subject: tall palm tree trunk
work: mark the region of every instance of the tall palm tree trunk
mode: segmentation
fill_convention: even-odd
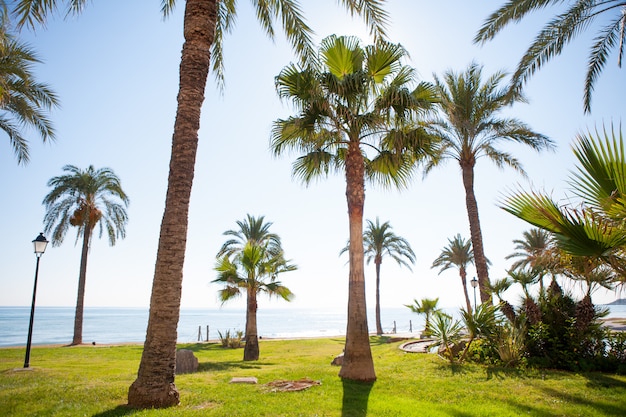
[[[381,319],[380,296],[380,276],[381,260],[377,259],[375,262],[376,270],[376,304],[375,308],[376,320],[376,329],[377,335],[382,335],[383,333]]]
[[[339,376],[346,379],[368,382],[372,382],[376,379],[369,341],[365,291],[364,267],[363,228],[363,213],[365,196],[364,177],[364,161],[357,141],[351,141],[349,145],[346,160],[346,191],[349,219],[349,291],[346,340],[343,361]]]
[[[84,316],[84,300],[86,280],[87,263],[89,250],[89,244],[92,231],[92,227],[88,224],[84,230],[81,254],[81,259],[79,275],[77,299],[75,312],[74,329],[73,339],[71,345],[77,345],[82,344],[83,316]]]
[[[259,349],[257,323],[257,311],[258,307],[256,294],[256,290],[252,288],[248,288],[247,294],[246,329],[244,353],[243,361],[255,361],[259,359]]]
[[[489,279],[487,261],[484,252],[482,234],[481,230],[477,203],[474,191],[474,176],[473,165],[469,164],[461,164],[463,183],[465,189],[466,199],[466,206],[470,228],[470,231],[474,256],[474,261],[478,278],[479,290],[481,303],[485,303],[490,301],[491,297],[488,290]]]
[[[189,203],[194,173],[201,110],[210,64],[210,47],[213,41],[217,16],[217,0],[187,0],[184,19],[184,43],[181,57],[178,104],[173,136],[172,150],[164,215],[162,221],[153,284],[147,333],[137,378],[129,388],[128,397],[129,406],[139,408],[161,408],[179,404],[179,394],[174,383],[176,354],[177,328],[179,318],[183,271],[187,235]]]
[[[471,314],[472,312],[472,308],[470,300],[468,293],[467,284],[467,273],[464,267],[459,270],[460,277],[461,277],[465,300],[466,302],[467,312]]]

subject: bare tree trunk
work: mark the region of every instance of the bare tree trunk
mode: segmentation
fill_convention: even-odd
[[[380,296],[380,273],[381,261],[377,259],[375,264],[376,266],[376,307],[375,305],[376,313],[376,327],[377,335],[382,335],[383,333],[381,319]]]
[[[466,302],[467,312],[472,315],[472,308],[470,300],[468,293],[467,284],[467,273],[465,269],[466,268],[461,268],[459,271],[462,282],[464,293],[465,300]]]
[[[363,212],[365,196],[364,177],[364,161],[357,141],[350,141],[346,161],[346,191],[349,219],[349,256],[350,260],[348,309],[346,339],[343,361],[339,376],[346,379],[368,382],[376,381],[376,379],[369,341],[365,291],[363,233]]]
[[[84,310],[84,301],[86,281],[87,264],[90,241],[92,230],[89,224],[85,227],[81,253],[81,259],[79,275],[77,301],[75,311],[74,330],[73,339],[71,345],[78,345],[83,343],[82,337]]]
[[[478,277],[479,288],[481,303],[486,303],[491,301],[491,297],[488,290],[489,278],[487,261],[484,252],[482,234],[481,230],[477,204],[474,191],[474,177],[473,164],[461,164],[463,181],[466,197],[466,206],[470,228],[470,231],[474,256],[474,260]]]
[[[258,310],[256,295],[256,290],[253,288],[248,288],[247,293],[246,325],[245,345],[243,361],[255,361],[259,359],[259,349],[257,325],[257,308]]]
[[[176,354],[177,328],[179,318],[182,283],[187,234],[189,204],[197,150],[200,115],[210,64],[210,47],[213,42],[217,17],[217,0],[187,0],[184,19],[184,34],[185,40],[181,56],[178,104],[174,128],[170,168],[164,214],[162,221],[153,283],[147,332],[137,378],[129,388],[127,405],[138,408],[161,408],[179,404],[179,394],[174,383]]]

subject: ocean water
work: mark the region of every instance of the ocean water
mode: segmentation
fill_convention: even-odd
[[[346,309],[324,309],[282,308],[270,309],[259,308],[257,315],[258,335],[266,338],[337,336],[345,335],[346,321]],[[83,343],[109,343],[132,342],[144,342],[148,318],[148,308],[85,307],[83,323]],[[245,330],[245,309],[194,309],[182,308],[178,328],[178,342],[192,342],[207,339],[207,325],[211,341],[219,338],[218,332]],[[33,330],[32,344],[68,344],[72,341],[75,307],[36,307]],[[30,312],[30,307],[0,307],[0,347],[26,345]],[[381,310],[381,321],[385,332],[392,332],[395,323],[397,332],[420,331],[424,324],[422,318],[405,307]],[[373,310],[368,315],[370,331],[375,331],[375,314]]]
[[[260,308],[257,314],[259,336],[268,338],[338,336],[345,335],[346,321],[346,309],[316,309],[290,308],[266,309]],[[148,318],[148,308],[86,307],[84,311],[83,342],[88,343],[95,342],[101,344],[144,341]],[[218,339],[218,332],[245,330],[245,310],[227,309],[190,309],[182,308],[178,328],[178,342],[193,342],[207,339],[207,325],[210,340]],[[74,307],[36,307],[34,320],[32,344],[69,344],[73,335]],[[30,311],[30,307],[0,307],[0,347],[19,346],[26,344]],[[384,332],[391,333],[395,327],[397,333],[419,333],[424,327],[423,316],[413,313],[406,307],[381,309],[381,319]],[[609,317],[626,317],[626,305],[609,306]],[[368,310],[368,322],[370,333],[375,331],[374,309]],[[443,309],[458,318],[458,308]]]

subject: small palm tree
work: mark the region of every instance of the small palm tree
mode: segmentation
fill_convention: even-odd
[[[439,275],[446,270],[453,267],[458,268],[463,288],[467,311],[471,314],[472,310],[467,287],[467,266],[474,263],[474,258],[471,241],[465,239],[458,233],[454,238],[448,240],[448,246],[443,248],[441,253],[433,262],[431,268],[440,268]]]
[[[278,296],[287,301],[291,301],[293,297],[292,292],[280,282],[276,280],[277,275],[298,269],[283,258],[283,251],[269,243],[263,243],[249,240],[242,248],[218,259],[215,269],[218,273],[218,277],[211,282],[223,284],[224,288],[219,291],[219,298],[223,303],[241,296],[244,291],[247,295],[245,344],[243,361],[250,361],[259,360],[259,349],[257,325],[257,313],[258,307],[257,300],[258,294],[264,293],[270,296]]]
[[[507,271],[508,278],[514,283],[519,284],[522,288],[524,295],[522,298],[522,303],[521,308],[525,315],[528,324],[533,325],[539,322],[541,318],[541,309],[533,297],[530,292],[530,286],[538,281],[541,283],[542,274],[536,269],[532,269],[528,267],[519,267]],[[540,289],[538,300],[545,299],[545,293],[542,285]]]
[[[439,300],[439,298],[432,299],[424,298],[420,301],[414,298],[414,304],[410,305],[404,305],[408,308],[413,312],[419,314],[423,314],[425,317],[425,325],[423,335],[430,335],[430,324],[431,316],[436,312],[440,310],[437,305]]]
[[[473,312],[467,310],[461,309],[461,315],[463,324],[468,334],[468,340],[459,361],[463,362],[473,341],[479,337],[483,337],[489,340],[492,340],[497,331],[496,307],[493,304],[479,304]]]
[[[367,226],[363,236],[364,246],[364,252],[368,265],[373,259],[376,269],[376,331],[378,335],[383,334],[381,319],[380,296],[380,270],[383,259],[386,255],[392,258],[401,266],[405,266],[411,270],[410,265],[404,260],[406,259],[413,265],[415,261],[415,255],[410,245],[407,240],[394,234],[391,230],[392,228],[388,221],[381,225],[377,217],[375,223],[367,219]],[[339,253],[342,254],[349,250],[349,244]]]
[[[499,306],[504,315],[512,322],[515,322],[516,318],[516,314],[514,309],[512,305],[507,301],[503,297],[503,293],[509,289],[514,282],[507,277],[503,277],[505,278],[498,279],[491,283],[489,287],[490,292],[494,295],[499,299]]]
[[[433,322],[429,332],[433,340],[431,347],[439,347],[439,351],[452,363],[454,363],[456,358],[452,348],[461,341],[463,327],[460,321],[454,320],[451,316],[440,311],[436,311],[433,316]]]
[[[126,234],[125,228],[128,218],[126,209],[130,201],[122,188],[120,180],[110,168],[95,169],[91,165],[84,171],[72,165],[66,165],[63,169],[67,174],[51,178],[48,182],[48,186],[53,188],[43,200],[46,210],[44,221],[44,227],[47,234],[51,234],[51,242],[54,247],[62,243],[69,228],[76,227],[77,233],[77,240],[82,236],[82,248],[77,301],[72,345],[82,344],[82,338],[84,298],[88,255],[94,228],[99,227],[99,238],[106,231],[111,247],[116,243],[117,238],[124,238]]]
[[[558,256],[555,252],[554,238],[550,232],[537,228],[533,228],[523,233],[523,239],[517,239],[513,240],[516,252],[506,256],[506,259],[518,258],[511,267],[512,271],[521,268],[529,268],[537,274],[540,287],[540,294],[544,293],[543,278],[547,272],[554,271],[555,263],[558,262]]]
[[[29,160],[29,151],[28,142],[22,130],[25,127],[30,127],[37,131],[44,141],[55,139],[55,133],[47,114],[51,110],[59,105],[58,98],[48,85],[38,82],[33,71],[33,65],[41,62],[34,51],[29,47],[6,32],[8,24],[4,14],[0,12],[0,129],[6,133],[19,163],[26,164]]]
[[[570,3],[565,10],[559,10],[559,14],[548,22],[535,38],[521,59],[512,78],[512,89],[519,89],[534,73],[551,59],[561,54],[565,46],[576,37],[592,26],[595,21],[601,21],[602,26],[598,28],[598,33],[590,50],[584,88],[584,112],[591,112],[591,97],[595,83],[604,67],[611,51],[617,48],[617,63],[620,68],[625,46],[626,4],[621,0],[564,1],[560,0],[510,0],[489,16],[473,40],[478,43],[484,43],[492,39],[509,24],[518,22],[533,12],[541,11],[550,6],[563,7],[565,3]]]
[[[481,303],[490,300],[487,288],[489,284],[488,263],[484,251],[477,201],[474,190],[474,169],[478,158],[486,158],[500,168],[508,166],[524,174],[521,164],[514,156],[497,148],[498,143],[505,142],[519,143],[530,147],[535,150],[549,149],[553,146],[552,141],[545,136],[534,131],[519,119],[499,117],[502,111],[516,102],[524,102],[524,97],[519,93],[511,94],[504,88],[499,87],[506,74],[498,71],[484,81],[482,75],[482,67],[473,62],[463,73],[451,71],[444,72],[443,79],[434,76],[440,97],[439,107],[441,115],[429,121],[431,134],[440,139],[441,144],[438,155],[426,165],[426,173],[439,164],[449,159],[455,160],[460,166],[465,193],[466,208],[469,222],[474,258],[479,284]]]

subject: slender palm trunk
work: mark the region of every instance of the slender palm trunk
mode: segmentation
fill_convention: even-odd
[[[478,277],[479,290],[481,303],[485,303],[490,301],[491,297],[488,291],[489,278],[488,273],[488,268],[483,246],[483,242],[477,204],[474,191],[474,177],[473,164],[467,163],[461,163],[462,174],[466,197],[466,206],[470,228],[470,231],[474,256],[474,260]]]
[[[346,340],[343,361],[339,376],[346,379],[368,382],[372,382],[376,380],[369,339],[365,292],[363,233],[363,213],[365,196],[364,177],[364,161],[357,141],[351,141],[349,145],[346,160],[346,191],[349,219],[349,291]]]
[[[381,319],[380,296],[380,276],[381,260],[377,259],[375,263],[376,267],[376,307],[375,305],[376,323],[377,335],[382,335],[383,333]]]
[[[466,303],[467,311],[470,315],[472,312],[472,308],[470,300],[468,293],[467,282],[467,274],[466,270],[463,266],[459,271],[462,282],[464,293]]]
[[[249,288],[247,292],[246,329],[244,353],[243,361],[255,361],[259,359],[259,349],[257,323],[257,311],[258,307],[257,300],[257,294],[255,288]]]
[[[86,278],[87,264],[90,240],[92,232],[90,225],[86,225],[84,233],[81,254],[77,299],[75,312],[74,331],[73,339],[71,345],[77,345],[82,344],[83,318],[84,316],[84,301]]]
[[[137,378],[129,388],[128,397],[129,406],[139,408],[161,408],[179,404],[179,394],[174,383],[176,354],[177,328],[179,318],[183,271],[187,235],[189,203],[194,173],[201,110],[210,64],[210,47],[213,41],[217,16],[217,0],[187,0],[184,19],[184,33],[185,41],[181,56],[178,105],[174,129],[167,194],[161,227],[150,306],[150,311],[147,332]]]

